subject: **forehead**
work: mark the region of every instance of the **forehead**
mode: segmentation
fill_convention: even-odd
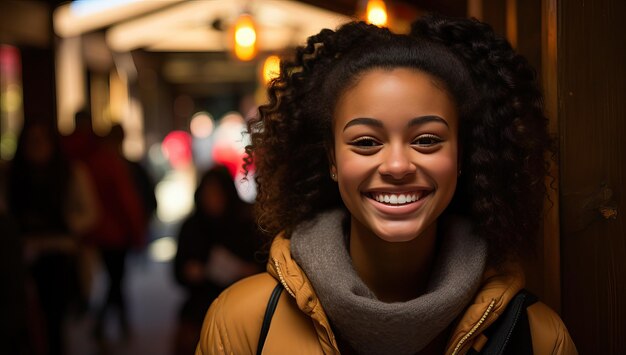
[[[373,68],[358,74],[356,78],[351,85],[350,85],[340,93],[340,97],[352,91],[371,91],[377,89],[387,89],[393,82],[397,83],[402,82],[408,86],[413,86],[414,92],[424,93],[429,92],[434,92],[446,95],[452,100],[452,96],[449,93],[444,82],[440,79],[429,73],[415,68],[399,67],[394,68]]]
[[[450,120],[456,120],[457,112],[456,106],[452,98],[441,81],[429,74],[412,68],[404,68],[384,69],[376,68],[361,74],[355,83],[342,92],[338,100],[334,116],[336,123],[356,117],[369,117],[384,120],[389,117],[410,119],[425,115],[437,115]]]

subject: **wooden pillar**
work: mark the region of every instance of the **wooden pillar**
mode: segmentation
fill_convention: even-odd
[[[623,20],[626,13],[626,2],[620,0],[554,1],[549,3],[556,2],[557,76],[558,92],[557,101],[560,148],[559,166],[560,175],[562,314],[563,318],[581,354],[626,354],[626,227],[625,211],[626,181],[626,116],[626,42],[624,38]]]

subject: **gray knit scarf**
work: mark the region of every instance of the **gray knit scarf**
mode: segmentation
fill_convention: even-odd
[[[332,211],[321,214],[315,219],[296,228],[291,238],[291,250],[293,257],[309,278],[336,332],[360,354],[416,354],[427,345],[451,323],[469,303],[480,284],[487,255],[486,241],[471,234],[471,224],[457,216],[439,222],[439,237],[443,239],[426,292],[420,297],[406,302],[386,303],[378,300],[358,276],[353,268],[342,231],[342,221],[345,215],[344,211]]]

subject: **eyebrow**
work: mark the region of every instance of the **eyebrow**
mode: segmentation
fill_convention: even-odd
[[[359,117],[352,120],[347,123],[344,127],[344,131],[348,128],[355,125],[366,125],[383,128],[383,124],[380,120],[372,118],[363,117]],[[438,116],[432,115],[427,115],[414,118],[409,121],[408,127],[424,124],[430,122],[438,122],[443,124],[447,127],[449,127],[448,123],[442,118]]]
[[[369,118],[362,117],[353,119],[347,123],[344,127],[344,131],[348,128],[355,125],[366,125],[378,127],[382,128],[383,127],[383,123],[379,120],[373,118]]]
[[[428,116],[423,116],[415,118],[414,118],[409,122],[408,126],[410,127],[415,125],[419,125],[430,122],[436,122],[443,123],[445,126],[449,128],[448,122],[442,118],[438,116],[432,115],[426,115]]]

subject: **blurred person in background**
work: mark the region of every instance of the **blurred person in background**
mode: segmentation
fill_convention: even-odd
[[[22,257],[23,252],[17,227],[12,217],[5,211],[0,211],[0,233],[2,246],[0,250],[0,284],[3,290],[0,297],[0,334],[0,349],[8,354],[30,354],[32,349],[28,341],[29,333],[27,311],[26,270]]]
[[[179,313],[179,323],[174,346],[174,354],[192,354],[198,341],[205,313],[213,299],[229,285],[242,278],[262,271],[262,265],[255,261],[255,254],[259,247],[255,224],[252,214],[252,206],[239,198],[233,178],[226,167],[219,165],[210,169],[202,176],[194,195],[195,211],[183,223],[178,235],[178,248],[174,264],[175,279],[185,290],[187,295]]]
[[[9,208],[16,220],[19,235],[23,244],[26,262],[36,287],[37,296],[43,315],[48,351],[51,355],[64,353],[63,336],[63,321],[71,301],[84,302],[80,288],[77,266],[77,247],[80,237],[89,231],[96,223],[98,212],[92,182],[87,170],[80,164],[71,162],[62,153],[59,142],[59,135],[52,123],[40,121],[27,121],[20,134],[15,155],[11,163],[9,173]]]
[[[123,153],[123,142],[125,138],[125,133],[121,124],[114,124],[106,138],[106,139],[113,149],[113,150],[117,152],[118,156],[126,162],[129,168],[136,189],[139,194],[146,219],[147,224],[153,215],[157,208],[157,201],[155,193],[155,185],[154,181],[144,166],[140,162],[131,160],[125,157]],[[146,225],[144,230],[148,231],[148,226]]]
[[[126,258],[129,250],[142,248],[145,243],[146,218],[142,204],[127,163],[118,153],[117,148],[95,134],[92,129],[91,115],[89,111],[83,110],[76,113],[76,129],[73,134],[67,137],[65,144],[68,154],[86,165],[93,177],[100,213],[95,227],[85,238],[86,248],[95,248],[106,271],[108,287],[102,304],[97,307],[94,335],[103,345],[107,339],[105,330],[106,318],[110,311],[116,311],[122,336],[126,340],[130,335],[130,327],[126,300],[123,290],[123,283],[126,266]]]
[[[4,161],[0,161],[0,242],[2,246],[0,250],[0,284],[3,290],[0,294],[0,341],[0,349],[10,354],[20,355],[33,353],[33,342],[28,341],[29,333],[27,310],[26,269],[22,256],[23,250],[15,220],[8,210],[7,189],[7,165]]]

